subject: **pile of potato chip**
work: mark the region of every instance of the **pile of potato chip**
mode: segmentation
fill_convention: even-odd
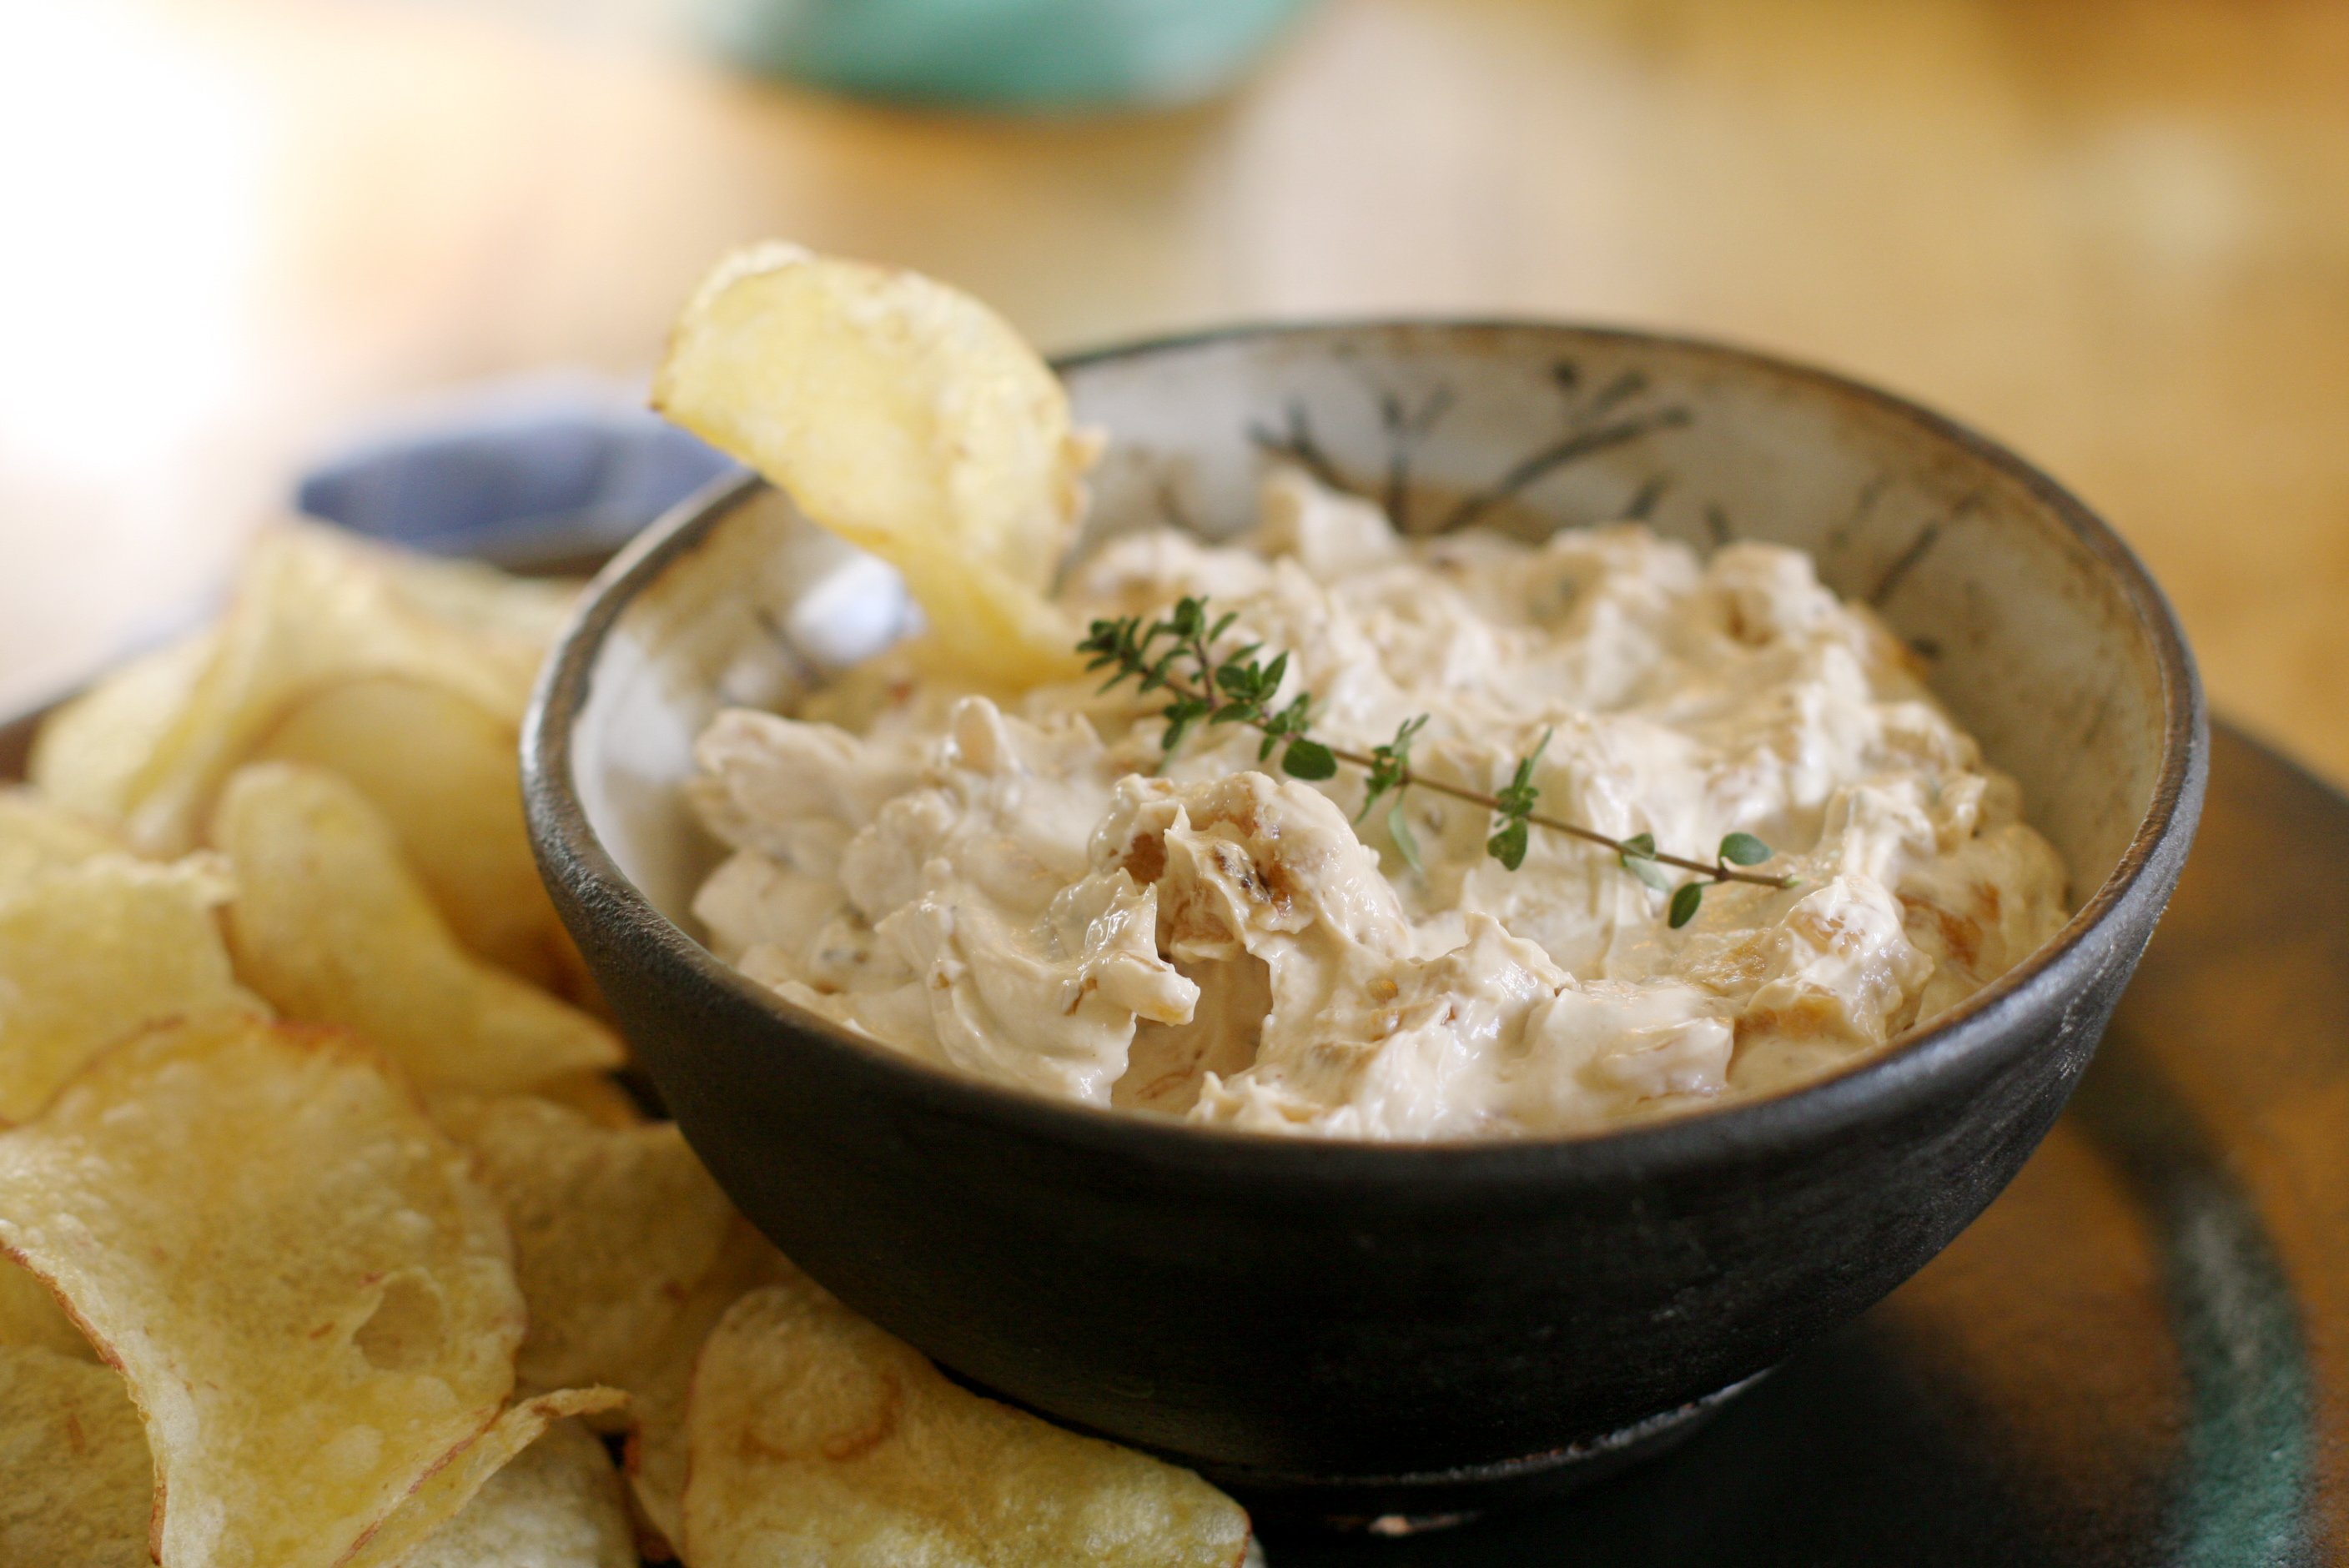
[[[649,1120],[610,1075],[625,1059],[533,871],[523,825],[513,758],[523,704],[570,590],[388,552],[322,530],[287,527],[259,546],[222,620],[200,636],[128,668],[51,719],[35,748],[32,788],[0,792],[0,1568],[631,1568],[643,1556],[716,1568],[793,1564],[1237,1563],[1247,1546],[1247,1516],[1197,1477],[976,1398],[833,1300],[749,1229],[667,1122]]]

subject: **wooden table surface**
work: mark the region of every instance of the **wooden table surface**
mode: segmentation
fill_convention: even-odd
[[[2077,487],[2143,551],[2184,612],[2220,706],[2340,778],[2349,767],[2349,5],[2256,0],[1331,0],[1234,97],[1176,113],[1050,124],[898,112],[744,79],[698,57],[662,14],[683,1],[24,0],[0,24],[0,709],[56,688],[187,612],[320,445],[442,388],[556,365],[641,374],[683,292],[725,244],[768,233],[928,269],[992,300],[1050,348],[1247,315],[1389,311],[1519,312],[1664,325],[1782,350],[1890,385],[1999,434]]]

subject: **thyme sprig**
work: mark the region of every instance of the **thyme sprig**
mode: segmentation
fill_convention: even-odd
[[[1485,808],[1496,818],[1485,851],[1511,872],[1522,866],[1533,826],[1613,849],[1623,869],[1654,890],[1670,892],[1669,923],[1675,930],[1694,919],[1706,887],[1732,881],[1790,890],[1800,879],[1753,872],[1774,853],[1757,836],[1743,831],[1724,835],[1710,862],[1662,852],[1649,833],[1620,839],[1542,813],[1534,777],[1551,734],[1516,761],[1510,782],[1493,795],[1420,773],[1411,764],[1412,743],[1429,720],[1423,713],[1401,724],[1393,739],[1365,753],[1312,738],[1313,697],[1302,692],[1277,710],[1272,706],[1288,672],[1288,652],[1263,660],[1261,643],[1217,653],[1237,618],[1230,612],[1210,620],[1206,597],[1184,596],[1164,618],[1147,621],[1139,615],[1093,621],[1077,651],[1089,656],[1087,669],[1112,671],[1100,689],[1105,693],[1132,678],[1139,693],[1167,692],[1161,754],[1171,758],[1195,726],[1245,723],[1260,732],[1259,762],[1279,754],[1283,771],[1303,780],[1327,780],[1341,762],[1366,771],[1366,798],[1355,822],[1365,820],[1376,802],[1392,795],[1386,821],[1396,849],[1415,870],[1421,869],[1418,848],[1402,810],[1406,792],[1416,787]],[[1665,866],[1694,873],[1694,879],[1673,886]]]

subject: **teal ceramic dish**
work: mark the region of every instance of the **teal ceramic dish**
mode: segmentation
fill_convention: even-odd
[[[1208,97],[1235,82],[1309,5],[1311,0],[707,0],[712,37],[726,56],[752,68],[853,95],[892,101],[1006,110],[1081,111],[1175,105]]]

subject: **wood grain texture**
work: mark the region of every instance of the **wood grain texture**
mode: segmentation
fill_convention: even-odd
[[[1518,313],[1629,321],[1727,336],[1826,363],[1920,397],[2013,442],[2108,511],[2178,599],[2220,706],[2333,772],[2349,776],[2349,8],[2288,0],[1333,0],[1232,98],[1176,114],[1051,124],[905,113],[743,79],[695,57],[655,0],[567,8],[520,0],[434,5],[258,0],[35,0],[0,23],[0,183],[10,211],[0,274],[0,708],[60,686],[171,617],[219,576],[302,457],[362,418],[467,380],[564,364],[633,374],[648,365],[681,295],[720,246],[762,233],[916,265],[980,293],[1054,348],[1231,317],[1401,310]]]

